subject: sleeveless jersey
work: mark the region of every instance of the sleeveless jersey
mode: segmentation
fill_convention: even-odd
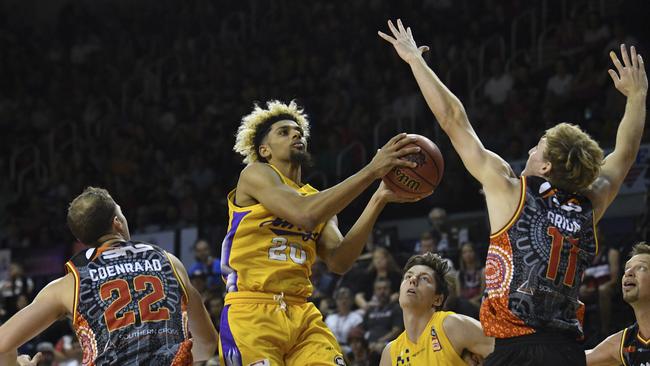
[[[640,336],[638,323],[636,323],[631,326],[623,330],[621,343],[619,349],[619,353],[622,365],[627,366],[650,366],[650,340],[645,340]]]
[[[86,250],[79,253],[66,263],[66,271],[73,273],[76,282],[73,319],[73,326],[83,350],[83,365],[192,365],[191,347],[187,326],[187,295],[173,265],[163,250],[151,244],[128,241]]]
[[[395,340],[390,343],[391,366],[461,366],[466,364],[457,353],[444,332],[443,322],[446,317],[455,313],[451,312],[436,311],[430,319],[416,343],[411,342],[407,335],[406,331],[402,332]]]
[[[311,267],[316,257],[316,243],[325,223],[319,224],[314,231],[308,232],[273,214],[260,203],[244,207],[240,207],[235,204],[235,189],[228,194],[229,222],[228,231],[222,244],[221,267],[228,292],[243,291],[264,292],[297,296],[306,298],[310,296],[313,288],[310,281]],[[310,195],[319,192],[308,184],[301,187],[280,173],[276,168],[269,164],[277,173],[284,183],[302,195]]]
[[[491,235],[485,271],[486,289],[480,311],[480,319],[486,335],[498,338],[507,338],[535,333],[536,330],[555,331],[583,337],[582,322],[584,315],[584,306],[578,299],[580,285],[584,270],[592,261],[597,251],[597,241],[594,228],[593,209],[590,201],[585,197],[555,188],[543,178],[532,176],[522,177],[519,207],[510,222],[501,230]]]

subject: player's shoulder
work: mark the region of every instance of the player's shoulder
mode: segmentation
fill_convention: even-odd
[[[258,162],[254,162],[244,167],[241,172],[239,178],[239,183],[246,182],[274,181],[275,179],[280,180],[280,176],[278,174],[269,164]]]

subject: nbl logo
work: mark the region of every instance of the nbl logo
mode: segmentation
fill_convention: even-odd
[[[105,259],[111,259],[118,258],[123,256],[127,256],[127,252],[134,254],[145,252],[153,249],[153,247],[149,245],[145,244],[135,244],[132,246],[120,247],[110,250],[108,250],[102,253],[102,257]]]

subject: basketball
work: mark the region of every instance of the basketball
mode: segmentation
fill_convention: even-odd
[[[400,196],[410,198],[416,197],[432,193],[441,181],[444,169],[444,161],[441,153],[437,145],[427,138],[423,136],[415,134],[410,134],[407,136],[416,138],[416,142],[406,145],[405,148],[418,146],[422,149],[417,153],[411,154],[403,156],[402,159],[408,160],[417,163],[417,167],[413,168],[400,167],[396,167],[383,177],[382,179],[391,190]]]

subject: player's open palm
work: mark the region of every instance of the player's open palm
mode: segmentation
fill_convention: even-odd
[[[621,44],[621,56],[624,62],[621,62],[614,51],[610,51],[610,57],[617,71],[609,69],[608,72],[612,79],[616,88],[627,97],[638,94],[643,96],[647,95],[648,83],[643,60],[640,54],[636,54],[636,48],[632,45],[629,55],[625,44]]]
[[[390,139],[382,148],[378,150],[376,154],[368,165],[368,167],[372,172],[375,178],[380,178],[387,174],[391,169],[397,166],[401,166],[411,168],[415,168],[418,164],[400,158],[406,155],[416,153],[420,151],[420,147],[415,146],[409,147],[405,147],[410,143],[414,142],[415,138],[403,133],[401,133]]]
[[[393,45],[399,56],[408,63],[416,59],[423,53],[429,50],[429,46],[417,46],[412,35],[410,27],[405,29],[400,19],[397,19],[397,28],[393,25],[392,21],[388,21],[389,28],[393,35],[392,37],[378,30],[378,35]]]

